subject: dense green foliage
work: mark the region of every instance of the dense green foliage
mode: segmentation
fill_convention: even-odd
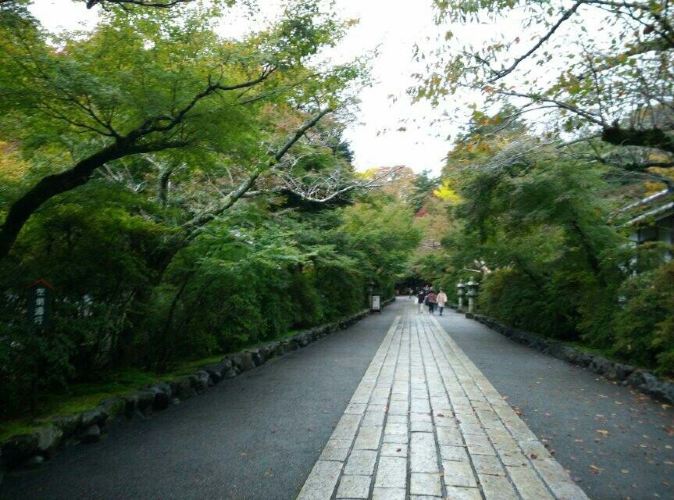
[[[634,247],[627,236],[635,228],[623,225],[630,215],[619,210],[625,203],[625,193],[638,188],[640,183],[628,182],[606,165],[562,152],[527,134],[522,124],[512,124],[495,129],[490,125],[500,120],[498,115],[491,118],[480,116],[450,154],[444,177],[458,192],[462,201],[446,208],[452,224],[445,234],[443,250],[423,256],[418,265],[419,272],[438,286],[444,287],[455,297],[455,285],[460,280],[476,279],[481,282],[478,304],[480,311],[514,326],[565,341],[575,341],[604,351],[626,361],[658,369],[662,374],[674,375],[674,338],[672,334],[672,265],[663,263],[663,244],[652,244]]]
[[[674,309],[674,264],[671,262],[655,270],[629,279],[623,284],[623,292],[626,299],[625,307],[617,313],[614,323],[615,333],[615,352],[627,358],[632,359],[647,366],[655,365],[660,366],[662,371],[671,375],[674,371]]]
[[[70,384],[103,381],[111,370],[145,370],[161,374],[186,361],[210,357],[288,334],[294,330],[341,319],[367,307],[367,290],[373,286],[389,296],[408,254],[419,242],[409,209],[367,188],[371,180],[360,178],[350,163],[352,154],[341,136],[344,125],[329,113],[348,102],[352,84],[368,78],[361,62],[340,66],[312,63],[312,58],[339,39],[345,27],[311,1],[296,1],[277,23],[242,40],[221,38],[214,29],[220,9],[178,5],[170,11],[110,7],[92,34],[67,33],[58,38],[45,33],[18,2],[0,6],[0,153],[0,208],[5,256],[0,255],[3,294],[0,298],[0,417],[16,416],[45,391],[67,390]],[[41,278],[53,284],[49,324],[40,328],[28,322],[30,284]]]
[[[370,280],[390,297],[396,276],[401,272],[407,254],[419,241],[408,210],[375,200],[345,208],[308,213],[277,214],[274,208],[258,203],[243,203],[205,231],[191,245],[180,251],[165,270],[159,272],[154,259],[155,243],[172,228],[144,221],[133,199],[120,194],[118,200],[101,209],[92,208],[79,195],[35,219],[20,244],[21,264],[3,272],[10,289],[19,293],[3,302],[0,350],[3,412],[20,410],[36,381],[42,386],[32,390],[65,387],[67,381],[95,380],[112,367],[137,366],[156,371],[168,370],[176,361],[212,356],[285,335],[289,331],[336,320],[364,309]],[[44,278],[55,285],[52,326],[45,331],[25,328],[27,276]],[[91,185],[76,194],[86,197],[102,187]]]

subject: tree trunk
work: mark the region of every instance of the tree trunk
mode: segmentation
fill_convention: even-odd
[[[0,229],[0,259],[5,258],[9,253],[23,227],[30,217],[46,202],[52,198],[86,183],[94,172],[108,162],[130,155],[161,150],[177,146],[171,143],[155,143],[144,145],[139,145],[128,139],[122,139],[108,146],[80,161],[68,170],[42,178],[38,183],[11,205],[4,222]]]
[[[79,162],[72,168],[63,172],[45,177],[26,193],[12,204],[0,231],[0,258],[6,257],[24,225],[33,213],[39,209],[41,205],[53,197],[86,183],[94,171],[107,162],[118,158],[123,155],[117,144],[113,144]]]
[[[158,180],[157,193],[157,200],[163,209],[167,207],[168,201],[168,195],[170,183],[170,178],[176,167],[176,163],[171,165],[163,168],[160,172]]]

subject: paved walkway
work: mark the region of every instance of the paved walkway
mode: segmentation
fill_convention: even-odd
[[[581,499],[587,497],[463,352],[442,328],[433,316],[412,314],[413,307],[407,307],[405,315],[396,318],[361,381],[343,415],[301,490],[298,499],[367,498],[392,500],[411,498],[442,497],[453,499],[543,499],[550,498]]]
[[[627,386],[608,380],[589,370],[571,364],[517,343],[475,321],[447,309],[442,317],[434,316],[456,343],[488,379],[563,467],[570,471],[573,480],[594,500],[613,500],[674,499],[674,411],[671,406],[655,400]]]

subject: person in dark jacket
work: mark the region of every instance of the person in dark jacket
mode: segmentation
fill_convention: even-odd
[[[418,313],[422,313],[423,307],[425,300],[426,295],[424,291],[422,290],[421,289],[417,295],[418,307]]]

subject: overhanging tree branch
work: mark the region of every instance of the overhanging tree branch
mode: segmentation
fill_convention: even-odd
[[[110,145],[82,160],[68,170],[42,178],[36,185],[11,205],[0,231],[0,258],[6,257],[24,225],[28,220],[45,202],[58,195],[71,190],[86,183],[90,178],[94,171],[109,162],[131,155],[181,147],[185,146],[185,142],[173,141],[140,144],[133,144],[121,145],[117,143]]]
[[[0,259],[6,257],[14,244],[21,230],[30,217],[46,202],[52,198],[86,183],[95,171],[107,163],[124,157],[142,153],[153,152],[186,146],[188,142],[168,137],[168,133],[184,122],[189,112],[204,98],[220,91],[229,91],[254,86],[264,81],[274,72],[275,67],[265,68],[259,77],[239,84],[224,85],[219,82],[210,82],[206,88],[197,94],[185,105],[172,115],[161,115],[150,118],[124,136],[118,136],[115,141],[76,163],[72,168],[43,178],[27,192],[12,204],[0,229]],[[147,137],[154,134],[165,137],[154,139]]]
[[[274,67],[270,67],[263,70],[260,76],[254,79],[234,85],[223,85],[218,82],[213,83],[209,82],[208,86],[203,90],[197,94],[183,107],[174,114],[157,116],[147,120],[139,127],[130,133],[125,137],[135,140],[152,133],[169,131],[184,121],[186,116],[200,101],[209,96],[220,91],[231,91],[254,86],[259,84],[266,80],[277,69]]]
[[[582,0],[575,3],[570,9],[566,10],[560,18],[548,31],[544,36],[540,38],[534,46],[524,54],[516,59],[510,66],[501,70],[497,71],[495,76],[488,80],[489,83],[493,83],[505,77],[517,68],[519,64],[528,58],[533,54],[544,44],[550,39],[563,23],[569,19],[578,9],[582,5],[586,2]]]
[[[145,7],[162,8],[168,8],[183,3],[188,3],[193,0],[169,0],[162,2],[139,0],[86,0],[86,6],[88,10],[99,4],[102,5],[115,4],[123,6],[127,4]]]
[[[333,111],[331,107],[322,110],[316,115],[303,124],[275,153],[268,162],[259,165],[233,190],[226,195],[216,209],[195,217],[184,225],[187,232],[187,236],[186,240],[190,241],[196,237],[200,228],[216,218],[230,208],[250,190],[260,176],[278,164],[292,147],[296,143],[327,114]]]

